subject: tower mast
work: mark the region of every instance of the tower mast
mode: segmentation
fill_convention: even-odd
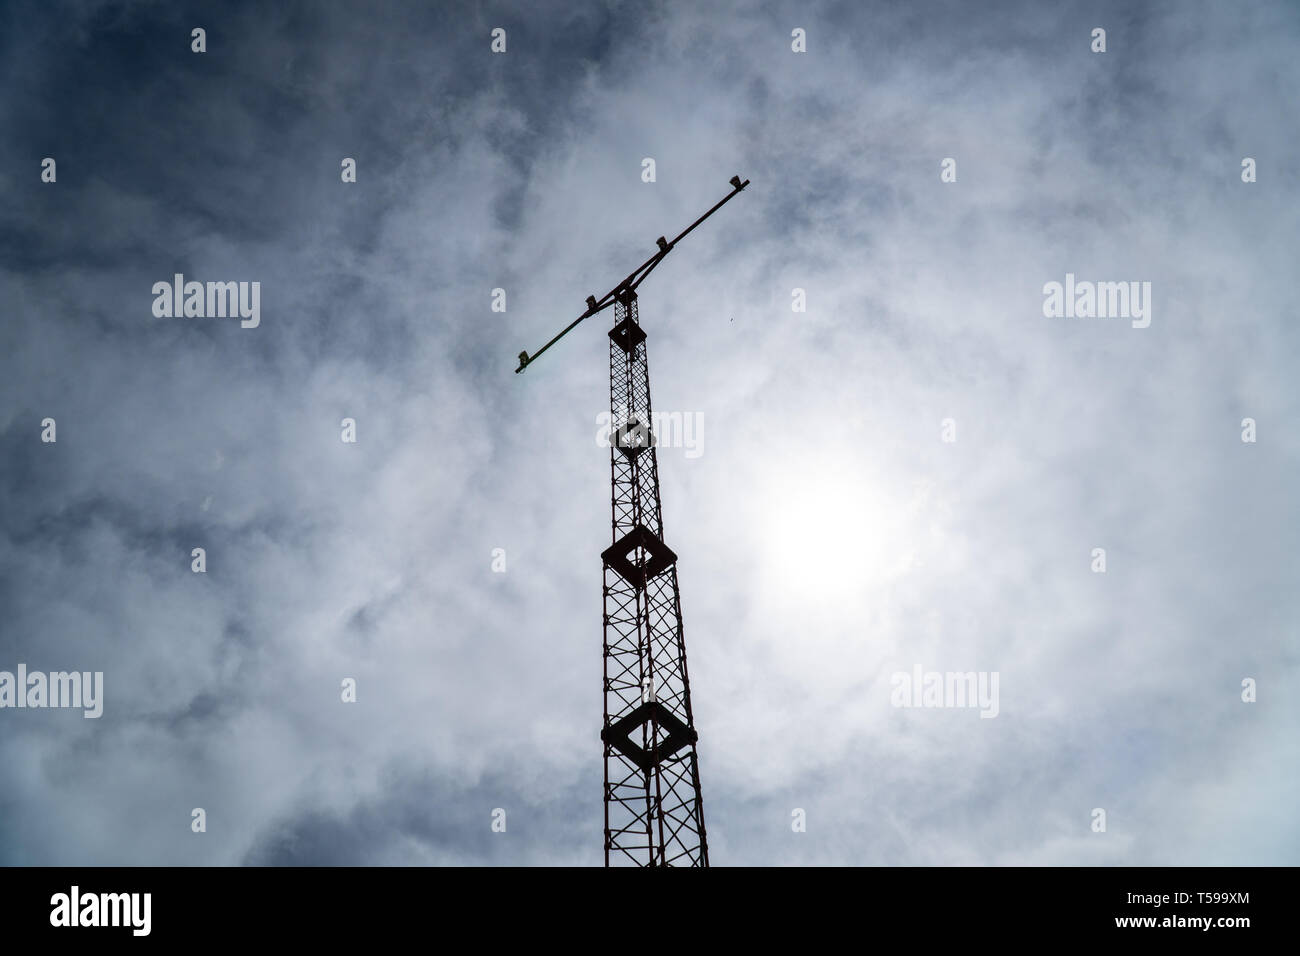
[[[583,320],[613,305],[616,323],[608,333],[612,437],[610,444],[611,502],[611,546],[602,552],[604,609],[603,626],[604,690],[604,849],[606,866],[630,863],[643,866],[708,866],[708,855],[681,609],[675,553],[665,542],[654,439],[645,333],[640,324],[636,287],[682,239],[750,183],[733,176],[732,191],[673,239],[658,238],[659,251],[599,300],[589,295],[585,312],[531,356],[520,352],[518,374]]]

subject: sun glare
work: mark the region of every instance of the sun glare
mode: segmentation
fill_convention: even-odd
[[[849,461],[831,461],[816,469],[789,469],[774,476],[774,483],[767,493],[770,523],[763,537],[766,557],[764,564],[778,585],[793,598],[822,600],[838,599],[878,589],[914,564],[916,539],[912,527],[926,495],[925,490],[893,487]]]

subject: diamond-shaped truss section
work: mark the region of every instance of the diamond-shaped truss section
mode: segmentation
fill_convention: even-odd
[[[654,435],[649,425],[635,417],[631,417],[625,424],[615,431],[615,444],[628,459],[634,459],[642,452],[654,444]]]
[[[626,353],[631,353],[639,343],[646,339],[646,333],[629,315],[611,329],[608,334],[611,339],[616,344]]]
[[[601,732],[602,741],[612,746],[644,771],[649,771],[662,760],[684,747],[698,742],[698,735],[658,701],[649,701],[640,705],[631,712]],[[648,750],[632,739],[633,732],[647,724],[651,722],[657,725],[657,745]],[[646,731],[646,739],[653,739],[654,735]]]
[[[664,572],[676,562],[678,556],[652,532],[639,522],[630,532],[603,552],[601,556],[606,565],[614,570],[630,584],[639,589],[650,579]],[[644,552],[644,558],[639,553],[635,562],[631,556],[635,552]]]

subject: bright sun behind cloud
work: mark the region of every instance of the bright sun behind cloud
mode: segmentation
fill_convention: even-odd
[[[888,481],[852,460],[828,458],[810,465],[805,463],[772,470],[772,481],[762,495],[769,508],[763,542],[762,566],[772,586],[782,589],[791,600],[820,602],[841,600],[881,588],[916,564],[918,543],[929,534],[925,508],[931,490],[928,483],[913,485]]]

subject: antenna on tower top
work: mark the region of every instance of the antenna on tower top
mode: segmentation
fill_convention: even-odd
[[[658,251],[617,285],[598,300],[590,294],[586,300],[587,310],[530,356],[525,350],[519,353],[519,366],[515,371],[519,374],[555,343],[585,319],[602,311],[614,304],[616,295],[623,290],[634,292],[639,285],[659,263],[679,242],[723,205],[749,185],[749,180],[741,181],[740,176],[733,176],[730,180],[733,190],[702,215],[669,243],[663,235],[657,239]]]

